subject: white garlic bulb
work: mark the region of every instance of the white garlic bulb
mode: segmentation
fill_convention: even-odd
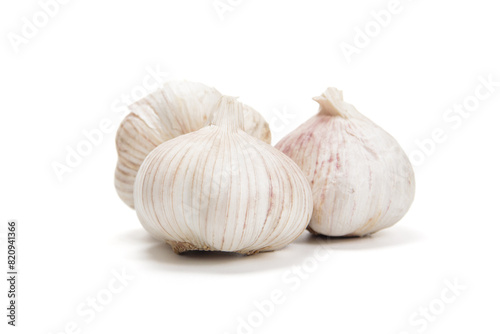
[[[342,92],[334,88],[329,88],[320,96],[313,99],[320,104],[319,113],[307,121],[280,141],[276,147],[294,160],[303,170],[311,184],[314,202],[314,212],[308,228],[311,232],[329,236],[364,236],[393,225],[405,215],[414,199],[415,187],[414,173],[410,161],[395,139],[385,131],[360,113],[350,104],[344,102]]]
[[[248,254],[279,249],[296,239],[306,228],[312,214],[312,193],[308,182],[301,170],[291,159],[270,145],[243,132],[243,105],[234,98],[223,96],[214,109],[210,124],[197,131],[180,136],[161,144],[146,157],[137,174],[134,191],[136,213],[144,228],[155,237],[170,244],[176,253],[192,250],[204,250],[234,252]]]
[[[184,81],[173,81],[165,84],[162,88],[129,106],[131,111],[122,122],[117,132],[116,139],[116,145],[118,153],[118,161],[115,173],[115,187],[121,199],[128,205],[133,208],[134,204],[133,188],[136,174],[145,157],[157,146],[166,141],[187,133],[198,130],[206,124],[209,113],[222,95],[215,89],[199,83]],[[249,106],[244,105],[243,109],[245,121],[245,132],[268,143],[271,143],[271,135],[268,124],[260,114]]]

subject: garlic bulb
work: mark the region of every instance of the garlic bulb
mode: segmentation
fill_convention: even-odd
[[[176,253],[192,250],[204,250],[234,252],[248,254],[279,249],[296,239],[306,228],[312,213],[312,193],[308,182],[301,170],[291,159],[273,147],[243,131],[243,105],[231,97],[222,96],[214,110],[210,124],[201,129],[165,142],[152,151],[143,162],[137,174],[134,191],[136,213],[144,228],[155,237],[170,244]]]
[[[344,102],[342,92],[334,88],[329,88],[320,96],[313,99],[320,104],[319,113],[307,121],[280,141],[276,147],[294,160],[302,169],[311,184],[314,202],[314,212],[308,228],[311,232],[329,236],[364,236],[393,225],[401,219],[409,209],[414,197],[415,187],[414,172],[407,156],[394,138],[359,112],[350,104]]]
[[[155,148],[163,142],[184,134],[198,130],[205,125],[210,112],[222,95],[215,89],[202,84],[184,81],[174,81],[165,84],[161,89],[136,102],[129,107],[131,111],[122,122],[117,132],[116,139],[116,145],[118,153],[118,161],[115,173],[115,187],[121,199],[128,205],[133,208],[134,204],[133,189],[136,174],[145,157]],[[268,124],[258,112],[245,105],[243,109],[245,120],[245,131],[252,135],[270,144],[271,136]]]

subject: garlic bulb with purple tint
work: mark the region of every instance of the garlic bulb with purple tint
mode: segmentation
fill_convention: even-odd
[[[276,147],[294,160],[302,169],[310,183],[313,192],[314,212],[308,228],[311,232],[329,236],[364,236],[394,225],[407,213],[414,198],[415,188],[414,173],[408,157],[394,138],[355,109],[351,104],[344,102],[342,92],[334,88],[329,88],[320,96],[313,99],[320,105],[318,114],[307,121],[280,141]]]

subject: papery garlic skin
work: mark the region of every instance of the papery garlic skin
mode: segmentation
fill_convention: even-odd
[[[115,187],[121,199],[130,207],[134,207],[133,187],[137,171],[147,155],[160,144],[175,137],[198,130],[206,124],[210,112],[222,95],[215,89],[199,83],[184,81],[173,81],[165,84],[162,88],[129,106],[130,112],[122,122],[117,132],[116,139],[116,146],[118,154],[118,161],[115,173]],[[245,131],[259,139],[271,143],[271,134],[268,124],[260,114],[249,106],[244,105],[243,110],[245,121]]]
[[[135,184],[135,206],[137,214],[144,228],[155,237],[170,244],[176,253],[192,250],[203,250],[233,252],[248,254],[279,249],[296,239],[306,229],[312,214],[312,193],[308,182],[301,170],[291,159],[270,145],[251,136],[242,130],[242,104],[230,97],[222,97],[215,109],[213,119],[209,125],[197,131],[172,139],[160,145],[147,156],[139,170]]]
[[[329,236],[362,236],[370,234],[393,225],[401,219],[409,209],[414,198],[415,184],[413,168],[407,156],[393,137],[360,113],[350,104],[343,101],[342,92],[334,88],[329,88],[320,96],[313,99],[321,105],[318,113],[280,141],[276,147],[294,160],[302,169],[311,184],[314,202],[314,212],[308,228],[311,232]]]

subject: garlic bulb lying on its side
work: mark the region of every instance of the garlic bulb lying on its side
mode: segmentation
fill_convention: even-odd
[[[118,161],[115,173],[115,187],[121,199],[128,205],[133,208],[134,204],[133,189],[136,174],[145,157],[157,146],[166,141],[187,133],[198,130],[205,125],[210,112],[222,95],[215,89],[202,84],[185,81],[174,81],[165,84],[162,88],[129,106],[131,111],[122,122],[117,132],[116,139],[116,145],[118,153]],[[252,135],[270,144],[271,136],[268,124],[258,112],[248,106],[244,105],[243,109],[245,120],[245,131]]]
[[[302,168],[311,184],[314,202],[314,210],[312,219],[308,228],[311,232],[329,236],[364,236],[391,226],[400,220],[408,210],[414,198],[415,187],[414,172],[407,156],[394,138],[359,112],[350,104],[344,102],[342,92],[334,88],[328,88],[321,96],[313,99],[320,104],[319,113],[307,121],[279,142],[276,147],[289,156]]]
[[[234,98],[225,96],[220,99],[213,112],[213,117],[209,125],[201,129],[165,142],[152,151],[146,158],[138,171],[134,191],[136,213],[144,228],[155,237],[170,244],[176,253],[192,250],[203,250],[235,252],[246,254],[279,249],[296,239],[306,228],[312,214],[312,193],[308,182],[301,170],[291,159],[270,145],[243,132],[243,105]]]

